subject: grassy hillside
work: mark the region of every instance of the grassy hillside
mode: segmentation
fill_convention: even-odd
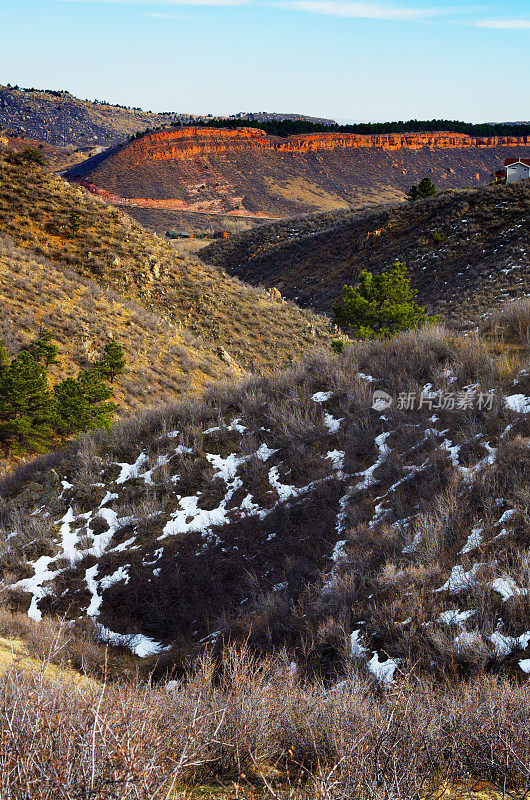
[[[206,644],[239,639],[263,654],[285,646],[301,673],[336,679],[352,661],[378,681],[401,666],[433,674],[467,674],[486,669],[522,675],[519,663],[530,657],[527,553],[530,391],[527,350],[495,356],[480,338],[461,339],[435,328],[401,335],[390,341],[352,346],[345,356],[315,357],[293,370],[247,382],[238,388],[212,387],[204,397],[155,411],[28,467],[4,483],[4,583],[10,585],[10,606],[37,618],[43,613],[95,620],[104,639],[130,647],[139,654],[159,653],[164,662],[180,666]],[[394,401],[388,409],[373,403],[374,390],[386,391]],[[412,393],[415,408],[401,407],[400,399]],[[31,514],[45,503],[48,515]]]
[[[264,226],[234,236],[226,242],[213,243],[199,254],[205,261],[218,265],[251,283],[278,286],[284,295],[307,307],[327,311],[341,296],[343,284],[355,284],[361,268],[383,272],[397,259],[406,261],[414,287],[419,290],[419,301],[432,312],[439,313],[446,319],[468,324],[500,301],[530,293],[530,185],[523,183],[511,186],[490,186],[475,190],[445,192],[434,198],[410,204],[388,205],[337,215],[310,217]]]
[[[219,270],[182,256],[172,247],[154,234],[148,233],[126,215],[41,169],[5,158],[0,161],[0,223],[3,232],[31,257],[37,256],[53,263],[58,270],[68,270],[84,279],[92,281],[165,318],[167,322],[180,327],[182,336],[199,337],[203,341],[200,347],[215,351],[223,347],[239,369],[269,370],[286,366],[316,345],[329,343],[330,337],[327,323],[322,317],[299,309],[291,304],[273,302],[265,292],[248,287]],[[126,328],[116,332],[126,337]],[[71,229],[74,218],[76,230]]]
[[[6,238],[0,238],[0,292],[3,314],[0,324],[0,339],[13,355],[33,339],[41,327],[53,330],[60,352],[60,362],[50,367],[52,379],[61,380],[96,361],[109,338],[117,337],[125,350],[126,372],[113,387],[123,415],[138,410],[157,401],[162,397],[175,397],[192,390],[200,390],[211,379],[234,377],[236,373],[220,360],[212,349],[159,315],[147,312],[142,306],[111,291],[103,289],[96,283],[56,264],[16,247]]]
[[[77,98],[65,91],[27,90],[4,86],[0,86],[0,124],[6,129],[59,146],[72,145],[76,146],[113,145],[125,140],[129,136],[153,127],[167,123],[179,115],[154,114],[137,109],[133,109]]]

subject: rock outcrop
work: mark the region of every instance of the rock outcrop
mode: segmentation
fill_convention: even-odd
[[[302,153],[351,148],[380,148],[384,150],[435,148],[442,149],[476,147],[484,148],[530,146],[529,137],[473,137],[463,134],[449,132],[372,135],[333,133],[307,134],[282,138],[269,136],[261,130],[252,128],[224,129],[202,128],[182,128],[174,131],[164,130],[145,135],[124,147],[117,155],[130,161],[159,160],[177,161],[202,156],[237,150],[264,150],[291,153]]]

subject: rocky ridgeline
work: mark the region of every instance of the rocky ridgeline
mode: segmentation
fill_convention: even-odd
[[[163,130],[148,134],[127,145],[118,155],[133,161],[137,155],[140,162],[146,158],[153,160],[181,160],[197,156],[224,152],[232,150],[266,150],[278,152],[298,152],[325,151],[340,148],[380,148],[384,150],[419,149],[426,147],[443,149],[460,148],[529,147],[526,137],[474,137],[457,133],[424,133],[369,135],[334,133],[307,134],[287,137],[273,137],[258,129],[242,128],[231,130],[207,128],[186,128],[173,131]]]

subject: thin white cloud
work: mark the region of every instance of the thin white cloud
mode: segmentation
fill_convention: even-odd
[[[159,20],[207,20],[212,18],[202,15],[199,17],[194,13],[174,13],[152,12],[147,12],[140,15],[144,18]]]
[[[412,8],[398,7],[368,2],[352,2],[348,0],[290,0],[279,4],[283,8],[334,16],[343,17],[389,21],[410,21],[426,19],[447,13],[447,10],[442,10],[435,8]]]
[[[122,5],[160,6],[168,6],[172,7],[187,6],[241,6],[247,4],[247,0],[57,0],[58,2],[79,3],[119,4]]]
[[[506,19],[502,20],[482,20],[475,23],[475,27],[481,28],[503,30],[530,30],[530,19],[522,20],[517,20]]]

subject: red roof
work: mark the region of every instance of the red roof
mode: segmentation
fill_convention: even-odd
[[[526,158],[519,158],[521,159],[513,158],[507,158],[504,163],[506,167],[510,165],[515,164],[520,162],[529,167],[530,167],[530,159]]]

